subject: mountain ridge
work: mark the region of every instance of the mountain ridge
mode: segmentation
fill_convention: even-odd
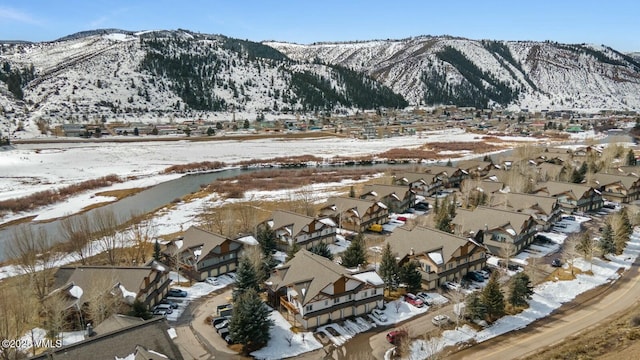
[[[562,44],[557,42],[474,40],[448,35],[441,36],[423,35],[400,39],[300,44],[272,41],[255,42],[214,34],[204,34],[182,29],[134,31],[118,29],[97,29],[72,34],[54,41],[34,43],[1,43],[0,48],[0,113],[4,126],[0,126],[0,131],[8,131],[20,121],[29,126],[61,123],[140,120],[158,122],[168,119],[191,118],[222,120],[237,116],[250,119],[267,118],[289,113],[349,113],[361,110],[391,107],[449,105],[504,108],[513,111],[524,109],[576,109],[584,111],[597,111],[601,109],[636,111],[640,108],[640,60],[634,55],[624,54],[604,45]]]

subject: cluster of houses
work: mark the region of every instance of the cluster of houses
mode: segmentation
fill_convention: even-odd
[[[280,210],[275,211],[257,226],[270,228],[275,234],[278,249],[285,251],[295,244],[301,249],[289,260],[276,268],[265,284],[268,302],[296,326],[309,329],[350,317],[365,314],[383,305],[383,281],[373,268],[348,269],[333,261],[308,251],[316,244],[336,244],[338,230],[364,233],[374,225],[388,223],[391,213],[405,213],[418,202],[443,201],[445,195],[454,191],[463,198],[483,194],[483,202],[475,207],[462,207],[458,207],[449,233],[418,225],[398,227],[383,240],[390,245],[400,264],[410,261],[417,262],[424,290],[436,289],[448,281],[459,281],[466,273],[486,267],[487,254],[518,253],[532,243],[537,232],[548,230],[565,213],[587,212],[599,210],[606,201],[629,204],[640,197],[640,168],[623,166],[608,174],[594,173],[586,182],[578,184],[561,181],[568,157],[567,150],[548,151],[540,158],[524,160],[524,165],[532,168],[537,176],[526,193],[513,192],[508,185],[510,171],[519,160],[506,158],[496,163],[489,161],[462,161],[453,166],[425,166],[417,171],[395,173],[391,184],[365,185],[359,195],[354,197],[332,197],[319,206],[316,217]],[[195,226],[163,246],[161,263],[153,262],[144,267],[126,268],[83,266],[60,268],[56,275],[56,292],[64,294],[71,308],[82,309],[86,292],[103,279],[131,305],[135,299],[152,308],[166,295],[170,284],[168,268],[179,267],[183,275],[197,281],[235,271],[245,248],[251,244],[242,238],[229,238]],[[575,160],[582,149],[571,154]]]

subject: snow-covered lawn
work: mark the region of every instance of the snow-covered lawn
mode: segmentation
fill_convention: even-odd
[[[410,359],[424,359],[440,351],[446,346],[452,346],[470,341],[481,342],[514,330],[520,329],[525,327],[537,319],[545,317],[549,315],[563,304],[572,300],[579,294],[616,279],[620,276],[617,271],[621,268],[628,269],[640,253],[640,228],[635,228],[624,252],[618,256],[609,256],[607,261],[596,258],[590,263],[582,259],[577,259],[573,265],[584,271],[592,270],[593,276],[586,273],[578,274],[574,280],[564,281],[554,281],[546,282],[535,287],[534,294],[529,302],[529,308],[516,315],[503,317],[488,327],[480,331],[476,331],[467,326],[455,330],[445,331],[441,337],[427,342],[423,340],[414,341],[411,346]],[[390,357],[391,352],[387,352],[386,358]]]
[[[311,332],[294,333],[290,330],[291,324],[277,311],[272,311],[270,317],[274,322],[274,326],[270,331],[271,338],[266,347],[251,353],[252,356],[257,359],[281,359],[295,356],[307,352],[322,348],[322,344],[317,340]]]

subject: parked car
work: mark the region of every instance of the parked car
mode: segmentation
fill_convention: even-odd
[[[231,337],[230,332],[228,328],[224,328],[219,331],[219,335],[221,336],[223,340],[229,344],[233,344],[234,342]]]
[[[552,260],[551,265],[554,267],[561,267],[562,265],[562,261],[558,258],[556,258]]]
[[[165,316],[171,313],[170,310],[171,309],[154,309],[152,313],[153,315],[164,316]]]
[[[414,207],[416,210],[425,211],[429,210],[429,205],[430,204],[421,202],[422,203],[417,203]]]
[[[468,273],[468,277],[472,280],[478,282],[484,282],[485,278],[484,275],[478,272],[474,271]]]
[[[222,316],[218,317],[213,318],[212,322],[212,326],[214,327],[219,324],[225,321],[228,321],[228,317]]]
[[[405,222],[409,219],[408,218],[403,216],[399,216],[395,219],[403,222]]]
[[[170,289],[167,294],[167,296],[176,297],[187,297],[187,292],[183,290],[177,289]]]
[[[170,304],[159,304],[154,307],[154,311],[159,310],[164,310],[167,314],[171,314],[173,312],[172,307]]]
[[[425,304],[430,305],[432,305],[433,299],[425,292],[420,292],[416,294],[417,297],[422,300]]]
[[[218,279],[215,277],[207,277],[205,280],[205,282],[211,285],[212,285],[216,286],[220,284],[219,283]]]
[[[386,336],[387,341],[390,343],[394,345],[398,345],[401,341],[403,339],[408,337],[408,335],[407,331],[403,330],[396,330],[389,332]]]
[[[173,309],[177,309],[179,304],[171,300],[165,298],[161,300],[159,304],[164,304],[168,305]]]
[[[215,330],[216,328],[216,332],[220,332],[220,330],[221,330],[228,327],[229,323],[229,320],[227,319],[224,320],[215,325],[214,326]]]
[[[404,300],[408,303],[414,306],[419,308],[424,306],[424,304],[423,300],[422,300],[411,293],[408,293],[404,295]]]
[[[477,270],[476,272],[484,277],[484,279],[489,279],[490,277],[490,273],[488,271],[484,270]]]
[[[449,281],[448,280],[445,284],[446,288],[447,288],[450,290],[457,291],[461,289],[461,285],[458,283],[453,282]]]
[[[449,323],[450,319],[449,316],[442,314],[441,315],[437,315],[432,318],[432,323],[437,326],[441,326]]]
[[[388,320],[386,316],[381,310],[377,309],[373,309],[371,312],[371,315],[379,321],[381,322],[385,322]]]
[[[381,233],[383,232],[383,228],[382,225],[378,224],[372,224],[366,229],[373,232]]]

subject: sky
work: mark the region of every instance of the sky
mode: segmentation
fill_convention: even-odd
[[[532,1],[510,0],[387,1],[373,0],[323,0],[319,1],[299,0],[256,1],[242,0],[187,0],[179,1],[157,0],[25,0],[0,0],[0,40],[50,41],[81,31],[105,28],[117,28],[127,30],[171,30],[180,28],[203,33],[218,34],[255,41],[272,40],[300,43],[386,39],[399,39],[422,35],[450,35],[474,39],[555,41],[563,43],[580,43],[603,44],[624,52],[640,52],[640,0],[624,0],[597,1],[589,0],[536,0]]]

